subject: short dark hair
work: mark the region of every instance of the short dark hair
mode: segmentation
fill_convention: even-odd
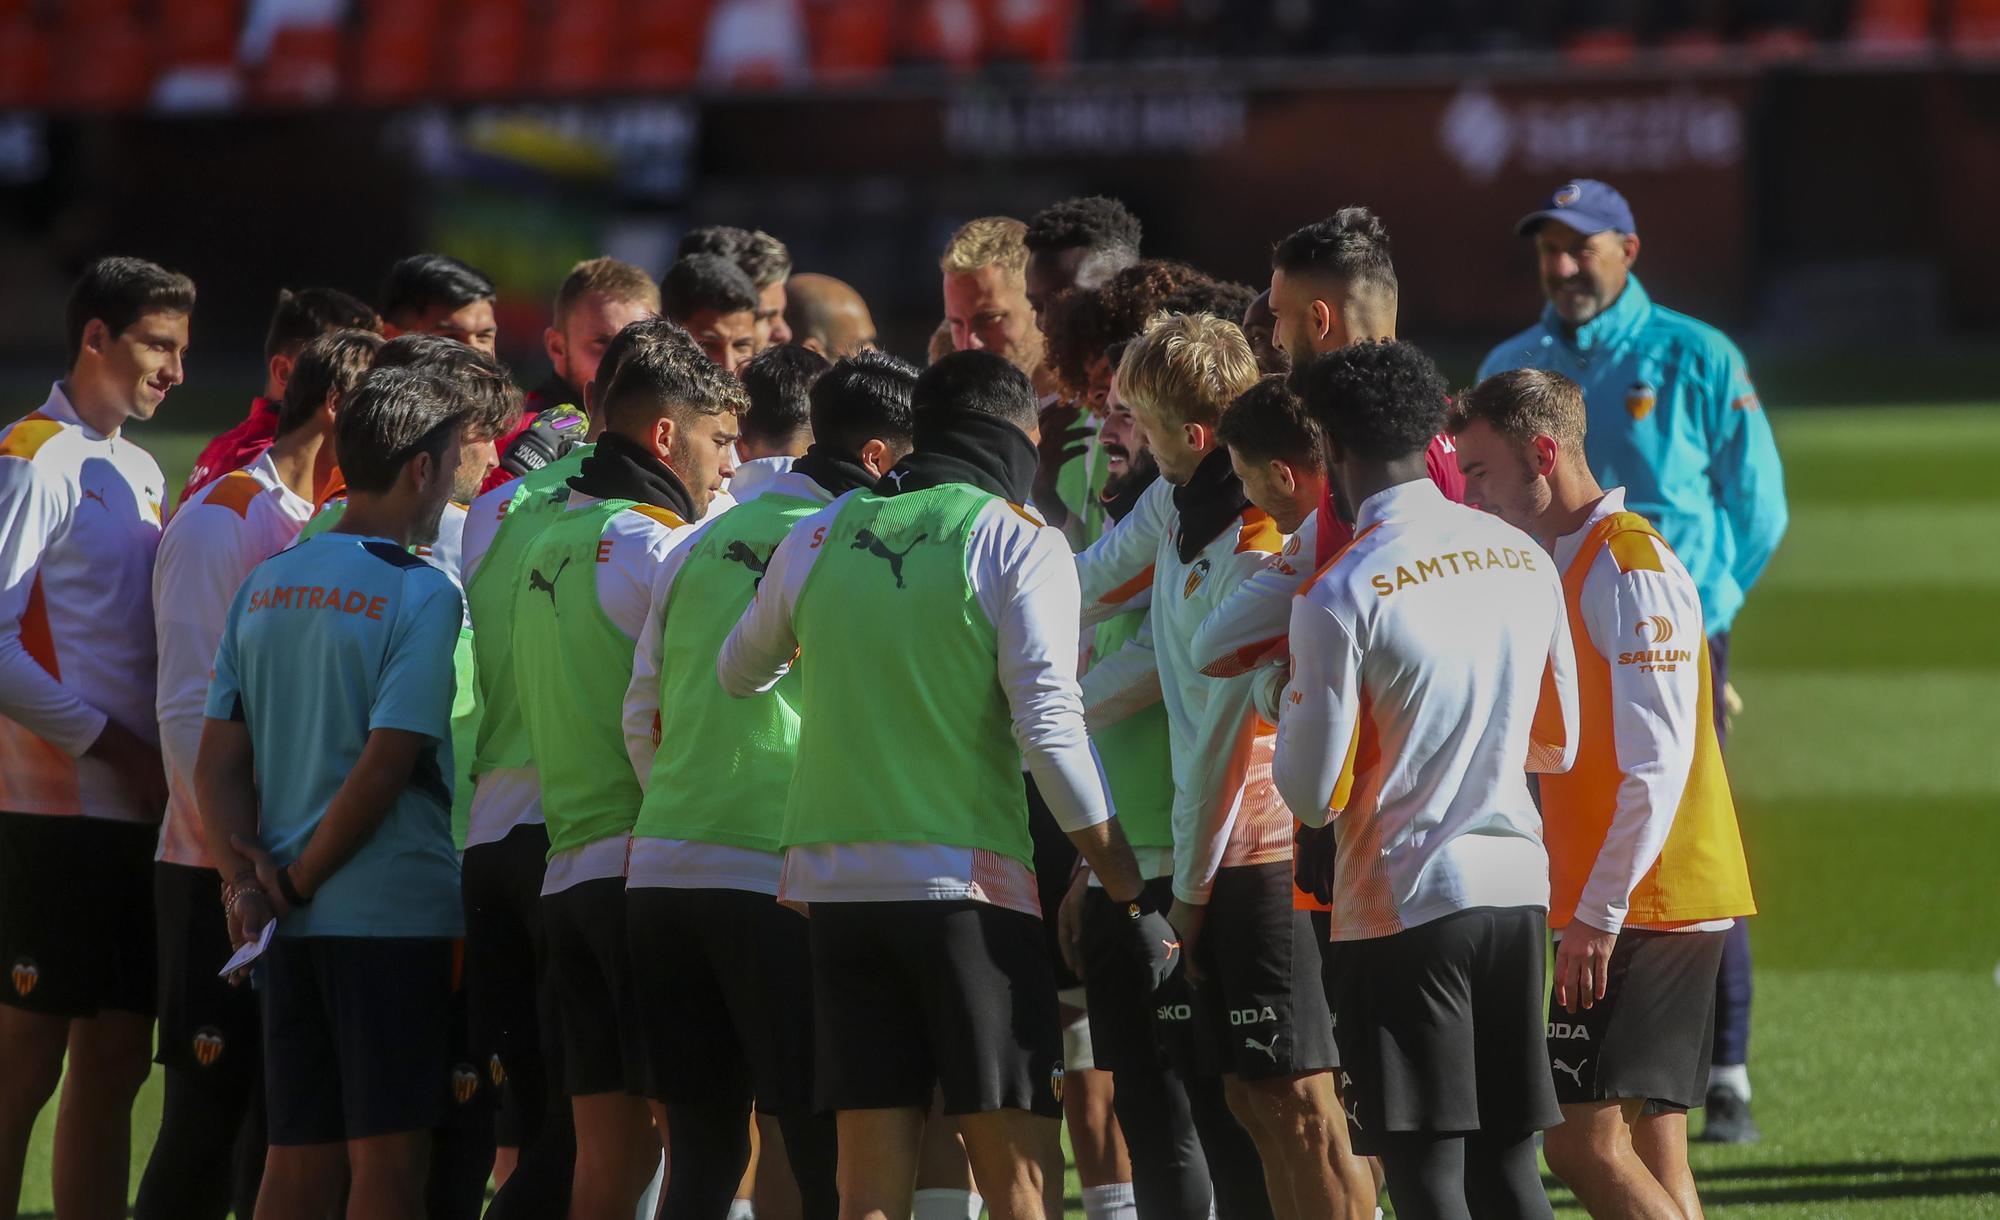
[[[912,387],[912,411],[917,416],[933,410],[959,410],[994,416],[1031,432],[1038,420],[1038,400],[1029,378],[1010,362],[990,351],[968,349],[951,353],[924,370]]]
[[[1447,384],[1429,357],[1412,343],[1397,340],[1360,341],[1322,355],[1294,372],[1292,385],[1330,441],[1363,459],[1388,461],[1422,452],[1444,426],[1448,400]]]
[[[1456,436],[1474,419],[1483,419],[1500,434],[1518,443],[1530,443],[1539,434],[1553,437],[1565,448],[1580,454],[1587,430],[1584,395],[1579,384],[1558,372],[1536,369],[1518,369],[1496,374],[1459,395],[1448,411],[1445,430]]]
[[[332,331],[308,340],[297,354],[278,413],[276,432],[280,437],[297,429],[310,420],[332,396],[345,396],[368,371],[384,341],[370,329],[345,329]]]
[[[1123,256],[1128,264],[1138,259],[1143,231],[1142,223],[1121,201],[1103,195],[1067,199],[1051,205],[1035,215],[1028,225],[1023,239],[1030,254],[1057,253],[1072,249],[1082,249],[1097,253]]]
[[[190,277],[142,259],[110,255],[92,262],[72,287],[65,307],[65,328],[69,360],[73,365],[80,353],[84,332],[91,320],[102,320],[113,336],[120,335],[148,312],[192,313],[196,300],[196,288]]]
[[[1258,290],[1242,283],[1209,279],[1190,282],[1181,289],[1166,296],[1160,303],[1160,311],[1171,313],[1205,313],[1240,326],[1250,304],[1258,294]]]
[[[329,332],[344,330],[377,331],[380,326],[375,310],[357,297],[332,287],[307,287],[299,289],[281,289],[266,334],[264,353],[266,361],[284,352],[295,352],[311,340]]]
[[[742,419],[742,432],[746,439],[774,443],[786,442],[810,425],[810,390],[829,369],[828,362],[816,352],[792,344],[772,346],[745,364],[739,373],[749,402]]]
[[[523,398],[502,361],[450,338],[427,334],[408,334],[384,343],[376,355],[375,368],[410,367],[432,372],[464,399],[466,433],[474,438],[493,439],[505,434],[518,422]]]
[[[419,453],[428,453],[440,463],[452,435],[465,424],[467,412],[465,398],[434,372],[421,367],[376,367],[369,370],[344,399],[335,420],[334,437],[336,458],[350,491],[378,494],[391,488],[408,462]]]
[[[661,418],[685,420],[694,415],[716,415],[732,411],[740,416],[750,405],[741,380],[710,362],[697,347],[684,348],[672,343],[642,344],[627,354],[600,399],[605,427],[622,433],[634,425]]]
[[[783,242],[763,230],[748,230],[726,224],[693,228],[681,238],[676,251],[677,260],[696,253],[718,255],[736,264],[759,291],[788,277],[792,268],[791,254]]]
[[[1281,375],[1266,375],[1232,402],[1222,414],[1217,426],[1218,441],[1253,462],[1283,461],[1309,471],[1324,470],[1323,431]]]
[[[918,368],[884,351],[864,351],[838,361],[813,385],[810,397],[811,422],[816,444],[823,444],[844,455],[854,456],[871,439],[881,439],[903,449],[911,442],[913,390],[920,376]]]
[[[1317,273],[1340,279],[1352,289],[1382,291],[1393,294],[1398,290],[1390,238],[1382,220],[1365,207],[1347,207],[1324,219],[1302,227],[1283,239],[1274,250],[1271,266],[1288,274]]]
[[[455,258],[437,253],[422,253],[402,258],[392,265],[385,279],[380,296],[380,312],[386,318],[400,326],[400,320],[425,313],[440,305],[456,310],[477,301],[493,299],[496,295],[494,285],[484,273]]]
[[[663,314],[679,323],[704,310],[713,310],[719,313],[754,312],[759,300],[758,290],[743,270],[728,258],[713,253],[696,253],[679,257],[661,280]]]
[[[596,381],[601,391],[607,390],[619,369],[631,353],[649,345],[665,344],[702,356],[701,350],[685,329],[668,318],[655,316],[633,321],[621,329],[607,345],[598,367]]]

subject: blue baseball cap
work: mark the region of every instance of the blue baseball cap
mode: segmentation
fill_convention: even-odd
[[[1538,210],[1529,214],[1517,224],[1516,231],[1519,236],[1528,236],[1545,221],[1558,221],[1587,236],[1605,231],[1636,232],[1636,225],[1629,205],[1623,196],[1609,184],[1594,179],[1574,179],[1559,187]]]

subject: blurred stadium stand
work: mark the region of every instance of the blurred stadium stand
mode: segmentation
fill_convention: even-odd
[[[1539,56],[1582,65],[1620,65],[1642,60],[1692,66],[1731,58],[1778,62],[1825,51],[1847,57],[2000,56],[2000,0],[0,0],[0,107],[82,112],[249,108],[576,96],[701,87],[712,90],[867,84],[909,75],[1008,73],[1084,74],[1095,65],[1246,57],[1265,59],[1398,55]]]

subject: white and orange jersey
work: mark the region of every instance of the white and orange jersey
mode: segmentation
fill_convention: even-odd
[[[180,506],[162,533],[153,574],[152,599],[157,635],[157,710],[162,754],[169,783],[169,800],[156,857],[165,862],[195,867],[209,867],[206,845],[194,798],[193,775],[214,659],[236,592],[255,565],[291,545],[312,513],[312,503],[285,487],[268,452],[249,465],[202,486]]]
[[[1280,714],[1273,777],[1297,817],[1315,827],[1335,818],[1337,854],[1332,917],[1333,940],[1383,937],[1472,907],[1548,906],[1549,863],[1525,771],[1566,771],[1577,756],[1579,702],[1574,657],[1560,579],[1551,558],[1528,536],[1488,514],[1451,503],[1427,479],[1385,489],[1360,504],[1356,537],[1294,598],[1289,637],[1294,673],[1271,710]]]
[[[1272,732],[1253,709],[1254,674],[1219,679],[1202,673],[1191,651],[1200,627],[1243,583],[1281,553],[1286,540],[1266,513],[1249,507],[1188,560],[1181,559],[1171,486],[1163,479],[1145,493],[1131,513],[1077,560],[1083,586],[1113,611],[1151,604],[1149,622],[1123,649],[1095,665],[1081,680],[1087,716],[1093,726],[1110,723],[1158,698],[1166,705],[1174,782],[1174,894],[1184,902],[1206,903],[1218,869],[1290,859],[1293,822],[1271,781]],[[1155,539],[1141,579],[1128,573],[1136,562],[1124,531],[1132,538]]]
[[[1574,768],[1543,783],[1541,795],[1552,875],[1551,927],[1561,929],[1573,918],[1595,929],[1717,930],[1754,910],[1734,806],[1712,720],[1712,693],[1700,592],[1688,570],[1648,522],[1626,511],[1624,488],[1607,491],[1581,527],[1557,540],[1553,553],[1563,575],[1572,632],[1576,638],[1582,713],[1580,753]]]
[[[41,408],[0,430],[0,810],[150,822],[156,813],[138,808],[109,765],[82,757],[111,718],[147,742],[155,739],[155,647],[150,582],[161,531],[164,480],[155,459],[120,433],[102,434],[81,423],[58,382]]]

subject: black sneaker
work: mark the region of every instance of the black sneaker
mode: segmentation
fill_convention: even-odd
[[[1750,1113],[1749,1103],[1731,1089],[1713,1088],[1708,1091],[1705,1101],[1705,1125],[1697,1138],[1700,1143],[1749,1144],[1760,1141],[1761,1133]]]

